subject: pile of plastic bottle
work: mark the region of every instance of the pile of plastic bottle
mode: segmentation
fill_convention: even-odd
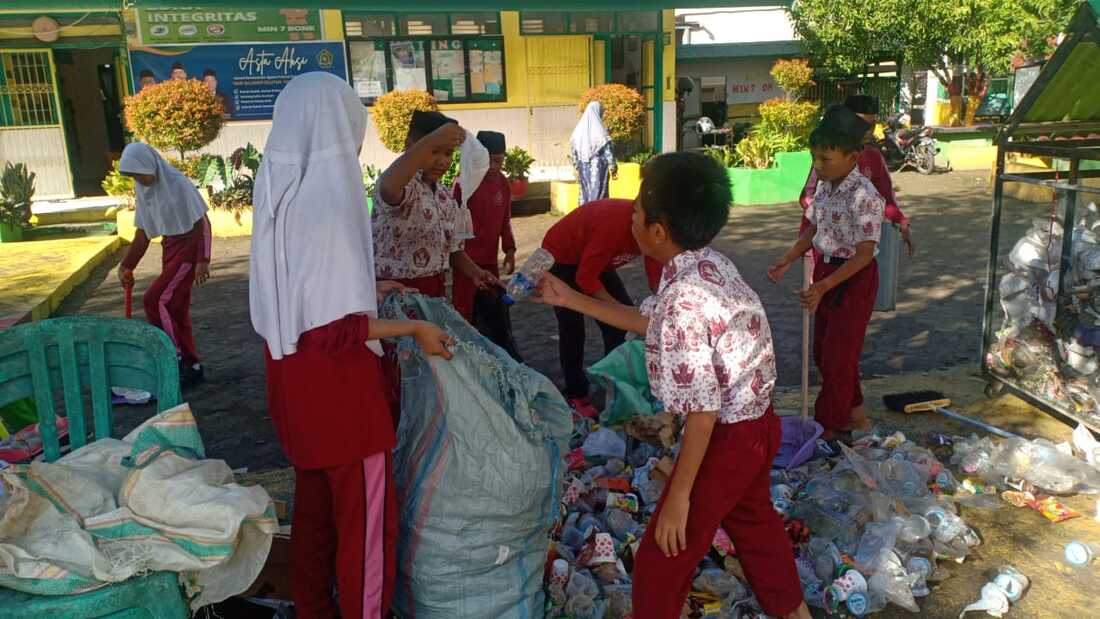
[[[899,432],[886,437],[871,433],[858,437],[850,447],[818,441],[816,457],[798,468],[772,471],[773,506],[783,516],[793,548],[806,602],[835,614],[862,616],[880,611],[891,603],[919,613],[918,599],[930,593],[929,582],[937,580],[937,561],[963,561],[981,539],[960,516],[951,497],[962,486],[931,450],[916,444]],[[562,501],[563,520],[553,533],[553,542],[546,572],[547,616],[585,619],[630,617],[633,558],[663,488],[663,475],[677,448],[670,444],[670,417],[637,419],[619,428],[598,427],[582,419],[573,439]],[[720,528],[711,549],[698,568],[684,613],[686,617],[754,618],[764,616],[738,563],[736,548]],[[952,451],[942,444],[937,448],[945,459]]]

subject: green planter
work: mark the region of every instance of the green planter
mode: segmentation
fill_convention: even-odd
[[[794,202],[799,199],[812,165],[812,157],[808,151],[778,153],[775,157],[776,162],[773,167],[764,169],[740,168],[729,168],[728,172],[733,196],[733,204],[743,206],[776,204]]]
[[[18,242],[23,240],[23,229],[21,224],[11,225],[4,223],[0,223],[0,243]]]

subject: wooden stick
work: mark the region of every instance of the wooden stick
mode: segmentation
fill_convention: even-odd
[[[810,329],[809,311],[803,307],[802,316],[802,367],[801,386],[802,400],[801,417],[803,421],[807,421],[809,414],[809,371]],[[813,261],[810,252],[802,257],[803,273],[803,289],[807,291],[812,282]]]

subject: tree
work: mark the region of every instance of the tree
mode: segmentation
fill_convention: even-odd
[[[125,98],[125,116],[127,124],[136,137],[158,149],[178,152],[181,160],[186,159],[186,153],[199,150],[214,140],[218,135],[224,123],[224,111],[221,104],[203,83],[197,80],[170,80],[145,88],[138,94]]]
[[[909,65],[929,68],[961,108],[961,98],[964,88],[970,96],[980,98],[987,93],[990,75],[1007,73],[1014,58],[1021,55],[1029,57],[1046,56],[1052,49],[1052,39],[1062,32],[1079,4],[1079,0],[797,0],[789,10],[796,31],[802,39],[804,46],[819,68],[845,75],[861,73],[869,64],[885,59],[896,59]]]

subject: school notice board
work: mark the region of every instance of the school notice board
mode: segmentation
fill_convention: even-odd
[[[325,70],[347,81],[347,65],[344,45],[339,42],[300,42],[271,44],[217,44],[188,47],[138,48],[131,50],[132,73],[135,81],[135,93],[148,84],[171,79],[196,79],[204,81],[226,105],[231,120],[271,119],[276,97],[290,80],[299,74]]]

